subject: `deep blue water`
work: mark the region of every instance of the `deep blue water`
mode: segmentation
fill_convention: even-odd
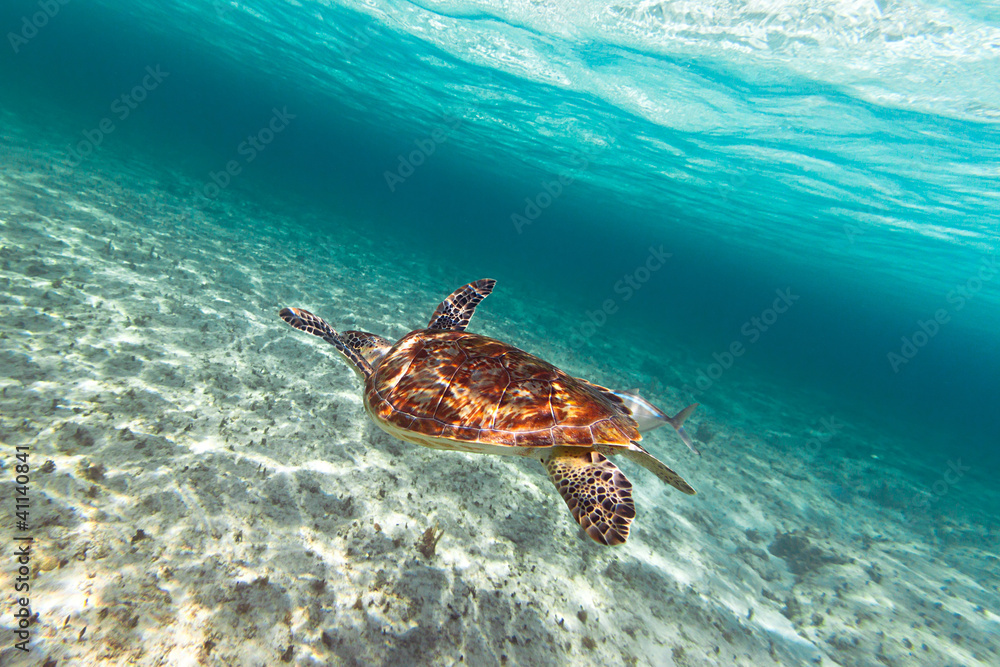
[[[0,12],[6,38],[0,48],[0,103],[79,151],[105,117],[115,126],[97,148],[200,175],[205,186],[190,194],[191,208],[209,207],[228,162],[240,168],[227,188],[252,202],[261,190],[285,193],[408,245],[430,265],[449,265],[471,278],[500,278],[509,298],[528,293],[564,306],[566,344],[609,299],[615,308],[595,335],[668,351],[685,345],[707,377],[735,342],[745,351],[712,385],[690,376],[690,392],[707,405],[721,401],[720,386],[760,378],[788,389],[775,403],[804,389],[834,396],[828,414],[864,414],[914,438],[914,452],[958,452],[981,468],[1000,464],[1000,292],[998,190],[1000,147],[1000,18],[994,6],[960,2],[784,3],[715,2],[684,9],[671,3],[253,2],[69,2],[40,20],[41,3],[7,0]],[[269,126],[277,110],[282,118],[271,142],[251,150],[242,142]],[[113,102],[145,81],[148,89],[127,115]],[[660,245],[671,257],[647,276],[640,268]],[[786,313],[769,313],[778,290],[796,296]],[[330,226],[329,234],[350,236],[350,228]],[[631,274],[638,290],[619,283]]]

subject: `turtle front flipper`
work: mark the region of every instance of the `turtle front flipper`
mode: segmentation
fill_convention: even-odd
[[[628,537],[630,525],[636,514],[631,492],[632,485],[620,470],[603,455],[593,450],[574,447],[554,447],[540,459],[552,481],[564,499],[573,515],[590,538],[603,545],[616,545],[625,543]]]
[[[628,448],[617,449],[615,453],[623,456],[642,466],[654,474],[662,481],[689,495],[695,495],[696,491],[677,473],[656,458],[637,443],[632,442]]]
[[[492,279],[481,279],[463,286],[455,291],[439,304],[433,315],[427,328],[443,330],[464,331],[468,325],[478,304],[491,292],[497,281]]]
[[[360,353],[370,365],[374,368],[382,358],[392,348],[392,343],[388,340],[382,337],[372,333],[354,330],[348,330],[340,333],[339,336],[347,345]]]
[[[339,352],[350,362],[352,366],[361,377],[367,379],[373,374],[373,368],[358,350],[348,345],[332,327],[322,319],[303,309],[295,308],[284,308],[279,313],[280,318],[295,328],[319,337],[336,347]]]

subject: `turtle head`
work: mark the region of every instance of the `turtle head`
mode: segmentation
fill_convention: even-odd
[[[378,335],[366,332],[354,330],[350,330],[340,333],[341,337],[347,345],[357,351],[373,368],[377,367],[382,359],[392,346],[390,341]]]

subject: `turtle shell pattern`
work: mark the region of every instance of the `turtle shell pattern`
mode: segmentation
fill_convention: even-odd
[[[375,416],[400,428],[429,436],[465,442],[528,448],[607,445],[624,446],[642,438],[633,420],[592,385],[572,377],[552,365],[528,353],[494,339],[463,331],[425,329],[412,332],[400,340],[384,357],[366,384],[366,398]]]

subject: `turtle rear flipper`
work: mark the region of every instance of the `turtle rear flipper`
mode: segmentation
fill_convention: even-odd
[[[372,375],[373,371],[372,367],[359,351],[345,342],[337,331],[322,319],[306,310],[297,308],[284,308],[279,313],[280,318],[295,328],[319,337],[336,347],[339,352],[348,360],[359,375],[366,379]]]
[[[695,495],[696,491],[678,474],[643,448],[638,443],[632,442],[629,448],[622,448],[615,451],[642,466],[654,474],[662,481],[689,495]]]
[[[478,304],[490,294],[496,283],[495,279],[481,279],[465,285],[456,290],[443,301],[439,305],[432,316],[427,328],[432,329],[459,331],[464,331],[468,325]]]
[[[575,519],[592,539],[603,545],[616,545],[625,543],[628,537],[630,525],[636,514],[631,492],[632,485],[621,471],[603,455],[593,450],[570,447],[554,447],[541,460],[554,484],[566,502]]]

